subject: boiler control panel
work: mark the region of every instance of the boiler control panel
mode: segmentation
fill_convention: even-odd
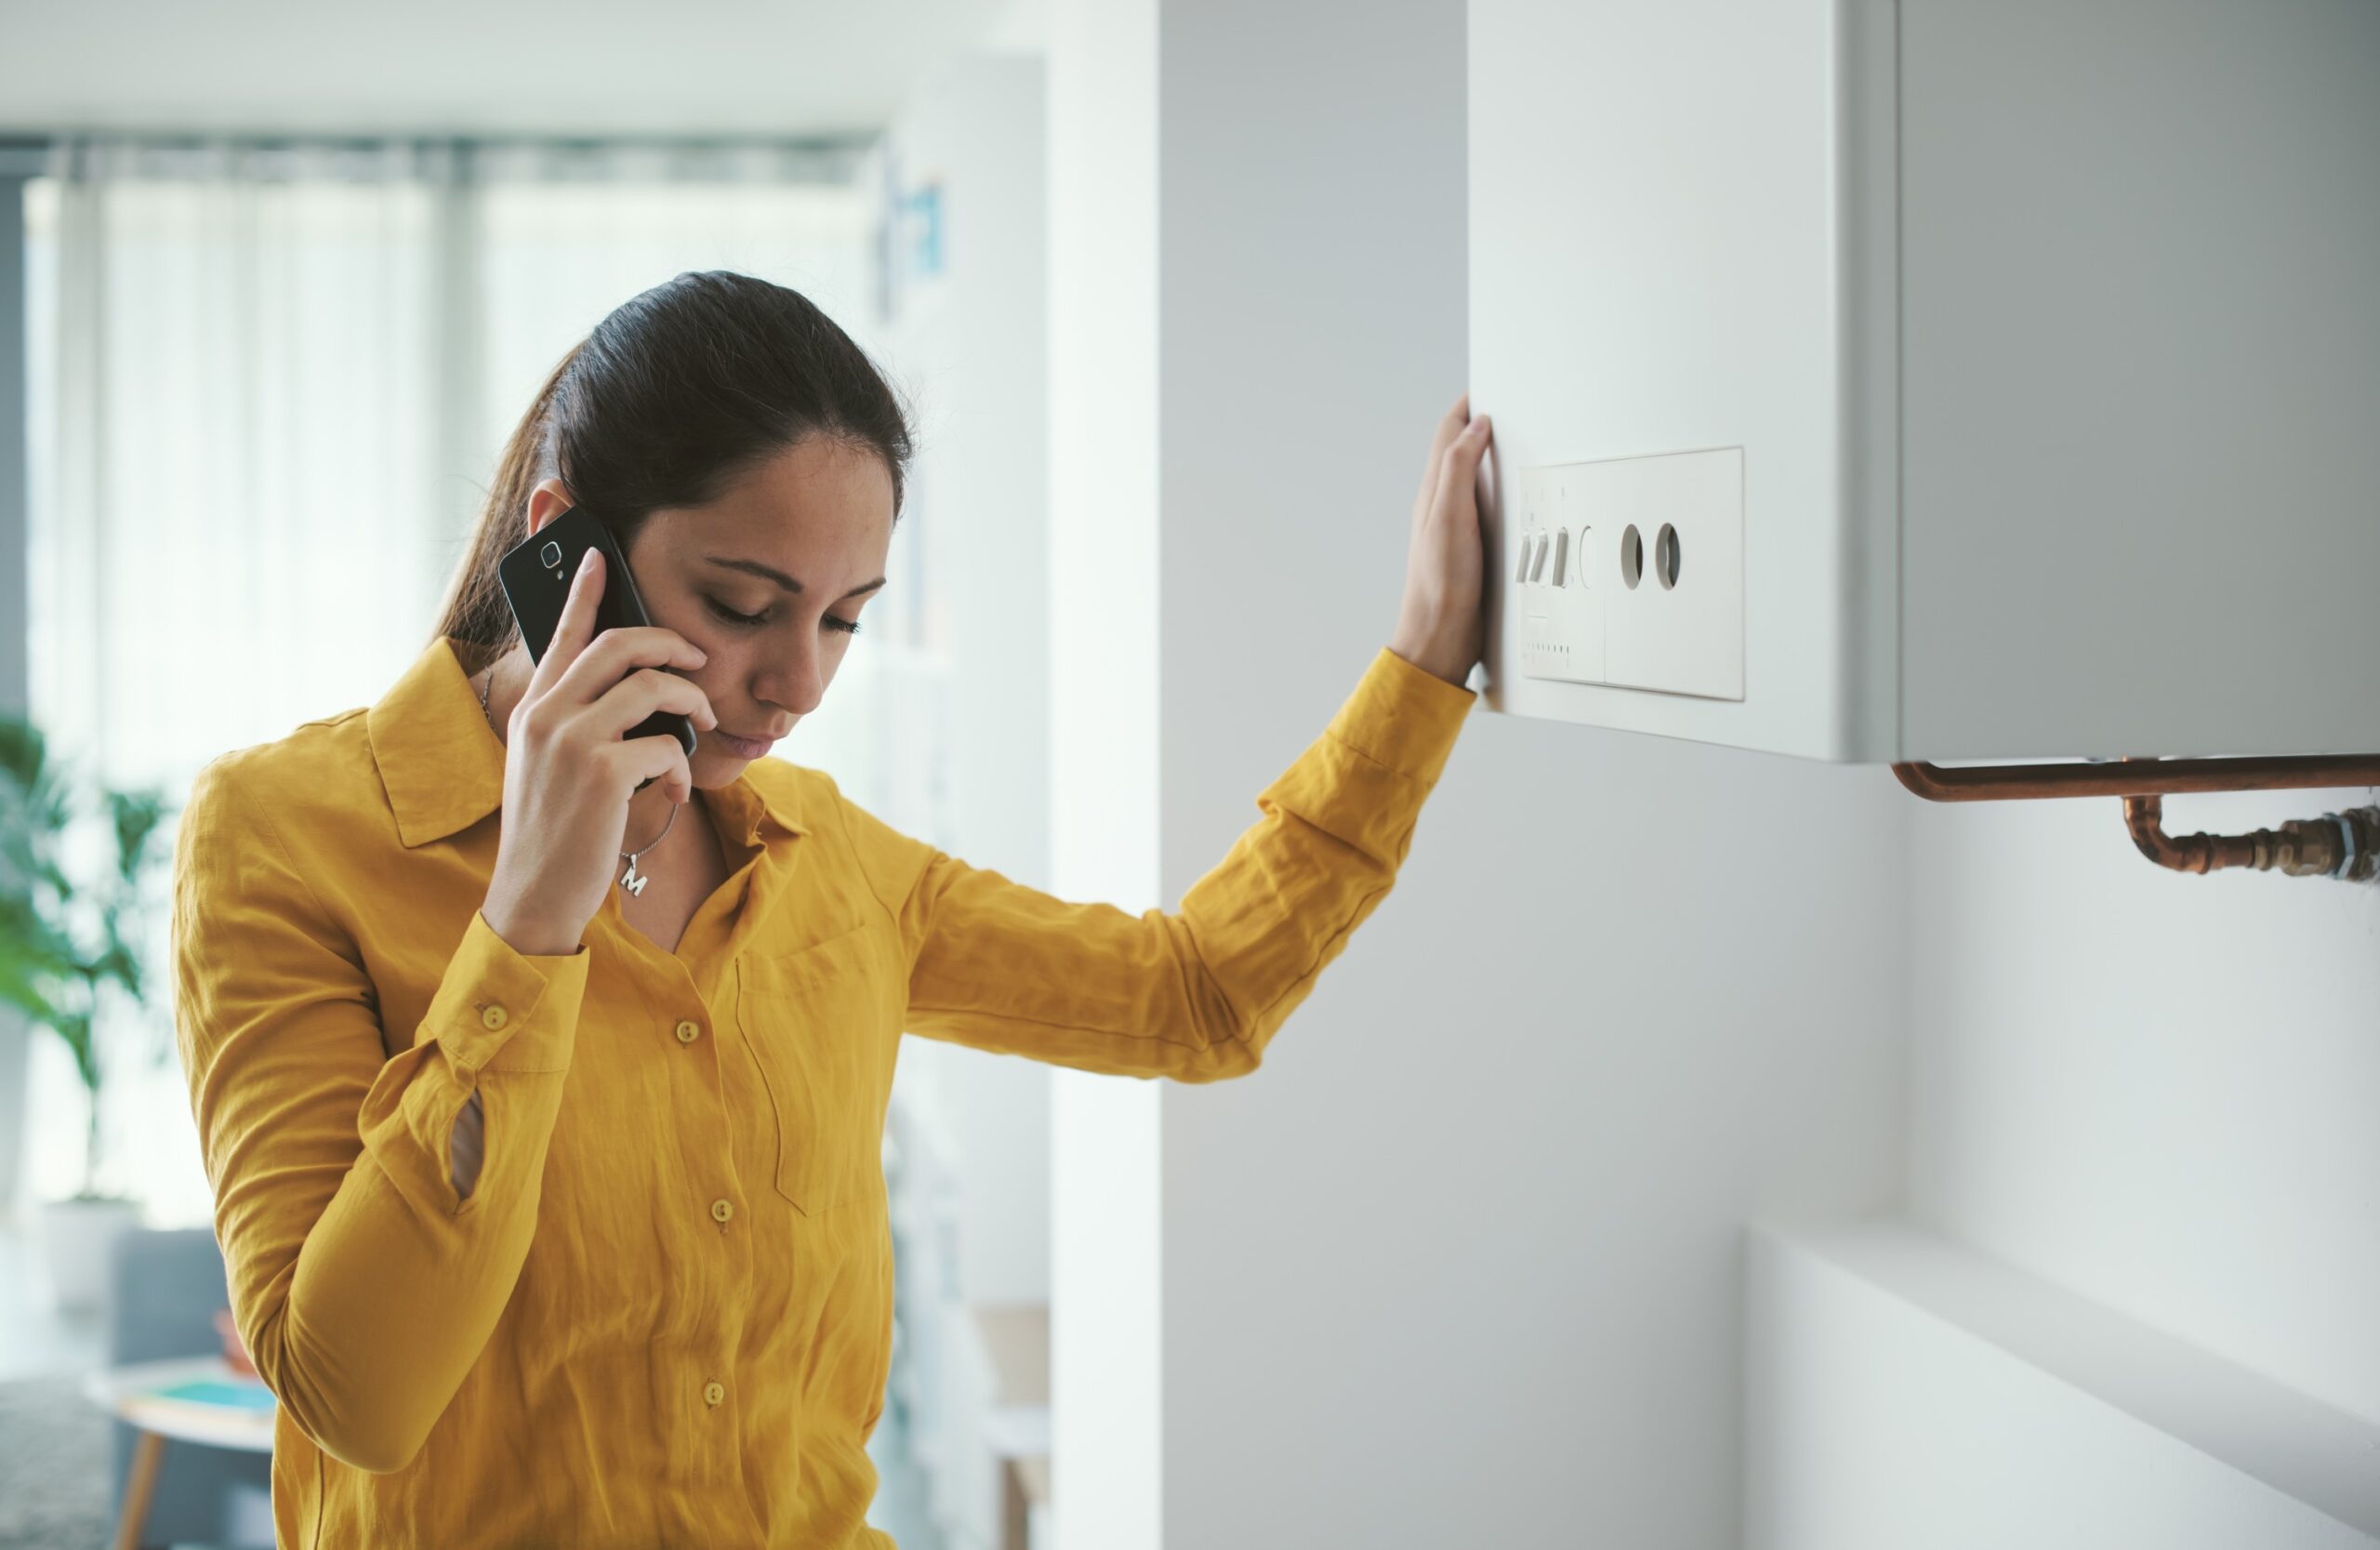
[[[1733,447],[1520,469],[1512,472],[1503,506],[1507,543],[1500,581],[1508,588],[1508,616],[1518,617],[1522,669],[1528,677],[1738,700],[1744,698],[1744,450]]]

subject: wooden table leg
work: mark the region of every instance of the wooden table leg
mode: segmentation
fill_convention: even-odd
[[[128,1475],[115,1538],[113,1550],[139,1550],[162,1458],[165,1438],[160,1434],[141,1429],[139,1434]]]

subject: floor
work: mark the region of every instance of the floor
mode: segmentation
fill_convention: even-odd
[[[60,1315],[52,1305],[36,1252],[22,1231],[0,1222],[0,1550],[86,1550],[104,1542],[112,1521],[108,1500],[108,1426],[99,1411],[79,1399],[79,1375],[102,1362],[103,1321],[98,1314]],[[907,1454],[907,1431],[897,1407],[889,1407],[869,1446],[881,1478],[868,1521],[893,1536],[902,1550],[945,1550],[941,1538],[930,1526],[924,1479]]]

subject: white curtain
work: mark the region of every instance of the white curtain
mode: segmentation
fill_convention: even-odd
[[[613,305],[685,269],[734,268],[803,289],[866,346],[873,332],[875,201],[846,153],[797,147],[472,146],[438,141],[307,145],[80,140],[61,144],[28,193],[32,393],[32,709],[59,753],[114,786],[158,784],[176,803],[205,760],[375,700],[420,649],[503,441],[555,360]],[[170,1058],[168,994],[161,978],[145,1015],[125,1011],[102,1035],[111,1184],[141,1194],[156,1225],[205,1222],[209,1208],[181,1076]],[[69,1194],[78,1181],[83,1104],[62,1045],[35,1039],[26,1186],[37,1199]],[[887,744],[864,713],[844,719],[850,744],[864,752]],[[897,609],[869,621],[896,662],[906,626]],[[163,876],[152,904],[151,963],[165,967]],[[830,745],[813,740],[803,762],[832,762]]]

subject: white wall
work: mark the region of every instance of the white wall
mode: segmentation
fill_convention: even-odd
[[[1909,1550],[1998,1544],[2312,1547],[2380,1543],[2380,1231],[2372,1208],[2380,1142],[2369,1110],[2380,1080],[2373,1012],[2380,987],[2380,892],[2316,879],[2169,873],[2138,856],[2112,801],[1911,805],[1908,828],[1909,1180],[1897,1220],[1779,1223],[1761,1238],[1749,1310],[1748,1543],[1754,1550]],[[2249,830],[2369,799],[2338,790],[2174,799],[2168,829]]]
[[[1752,1241],[1747,1550],[1920,1550],[2020,1546],[2027,1550],[2370,1550],[2380,1543],[2380,1437],[2372,1426],[2115,1311],[1923,1230],[1889,1220],[1756,1233]]]
[[[955,854],[1038,887],[1049,882],[1049,643],[1046,242],[1043,67],[1037,57],[962,54],[928,81],[897,122],[885,145],[897,194],[940,189],[942,270],[899,285],[885,337],[892,365],[914,402],[917,454],[906,522],[933,575],[941,616],[927,626],[935,649],[945,654],[950,833],[933,837]],[[1045,1302],[1049,1294],[1049,1067],[924,1039],[909,1039],[902,1051],[896,1091],[966,1183],[957,1213],[959,1296],[972,1302]]]
[[[1059,894],[1145,909],[1157,899],[1157,0],[1051,0],[1045,16],[1049,99],[1052,880]],[[1052,1519],[1063,1544],[1077,1550],[1157,1550],[1161,1542],[1159,1107],[1155,1086],[1060,1069],[1052,1082],[1051,1309]]]
[[[1897,917],[1887,875],[1896,825],[1874,772],[1842,771],[1662,741],[1482,718],[1466,732],[1393,897],[1276,1043],[1264,1071],[1227,1089],[1169,1095],[1167,1127],[1168,1547],[1242,1543],[1733,1545],[1737,1543],[1743,1223],[1769,1213],[1858,1212],[1889,1201],[1897,1161]],[[1573,791],[1560,826],[1531,815],[1530,791]]]
[[[2380,894],[2369,888],[2259,874],[2193,877],[2154,868],[2132,849],[2114,801],[1981,804],[1924,809],[1912,828],[1913,981],[1911,1212],[1942,1231],[2380,1426]],[[2166,820],[2172,832],[2247,829],[2371,800],[2367,792],[2334,791],[2171,799]]]
[[[1899,1176],[1897,838],[1907,801],[1884,775],[1475,715],[1424,820],[1403,881],[1249,1079],[1215,1087],[1143,1086],[1060,1074],[1056,1173],[1057,1523],[1068,1546],[1526,1543],[1732,1544],[1737,1539],[1743,1221],[1768,1210],[1854,1211],[1890,1201]],[[1271,6],[1177,2],[1052,11],[1057,777],[1083,799],[1057,810],[1061,881],[1105,878],[1171,903],[1255,816],[1253,794],[1317,734],[1394,624],[1408,510],[1434,422],[1465,380],[1463,7],[1456,0]],[[1149,835],[1161,841],[1153,880],[1136,870]]]
[[[2100,1330],[2160,1357],[2134,1379],[2224,1373],[2334,1442],[2380,1407],[2380,1230],[2372,1212],[2375,898],[2313,881],[2173,877],[2131,852],[2111,803],[1928,808],[1875,768],[1833,766],[1474,713],[1391,898],[1244,1081],[1156,1088],[1060,1073],[1057,1126],[1058,1526],[1068,1546],[1825,1543],[1874,1503],[1882,1426],[1959,1489],[1990,1490],[2020,1530],[2091,1502],[2135,1526],[2188,1517],[2191,1490],[2321,1543],[2339,1518],[2202,1450],[2188,1491],[2159,1471],[2176,1453],[2155,1421],[2078,1406],[2030,1359],[1985,1338],[1929,1345],[1940,1322],[1851,1271],[1747,1283],[1746,1225],[1907,1212],[1920,1261],[1968,1242],[1973,1282],[2068,1310],[2052,1332]],[[1052,7],[1055,728],[1059,878],[1132,905],[1174,901],[1254,816],[1252,794],[1316,733],[1393,623],[1407,512],[1431,423],[1465,379],[1463,5],[1073,0]],[[2341,804],[2338,794],[2175,802],[2177,826],[2229,827]],[[1822,1382],[1752,1404],[1747,1390],[1746,1311],[1763,1359]],[[2032,1416],[2087,1453],[1991,1453]],[[2245,1436],[2238,1452],[2289,1480],[2310,1467],[2272,1437]],[[1980,1543],[1922,1514],[1877,1543]]]
[[[1841,757],[2316,752],[2376,746],[2369,656],[2373,413],[2373,149],[2380,149],[2380,11],[2367,6],[1972,5],[1953,0],[1780,5],[1472,0],[1474,385],[1514,462],[1539,465],[1691,446],[1747,444],[1748,696],[1739,706],[1524,682],[1518,708]],[[2380,894],[2305,879],[2175,876],[2137,855],[2110,801],[1931,808],[1904,798],[1877,825],[1912,839],[1907,868],[1874,881],[1905,913],[1849,974],[1905,977],[1892,1020],[1911,1049],[1906,1230],[1977,1306],[2074,1301],[2053,1352],[2128,1352],[2126,1398],[2069,1412],[2070,1363],[1974,1331],[1957,1341],[1859,1267],[1770,1278],[1749,1310],[1771,1398],[1750,1412],[1752,1543],[1801,1550],[2007,1543],[2329,1543],[2337,1526],[2380,1534],[2380,1133],[2369,1108],[2379,1089]],[[2153,1403],[2228,1362],[2268,1409],[2206,1447]],[[2335,791],[2174,802],[2175,828],[2250,828],[2365,799]],[[2249,551],[2320,557],[2295,568],[2235,558],[2241,510],[2270,509]],[[2352,1508],[2324,1480],[2370,1481]],[[1779,860],[1773,839],[1747,847],[1762,872]]]

